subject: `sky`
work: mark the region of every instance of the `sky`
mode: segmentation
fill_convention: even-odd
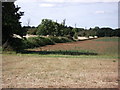
[[[17,5],[22,8],[19,10],[24,12],[24,16],[22,16],[20,20],[22,25],[22,26],[27,25],[28,19],[30,22],[30,26],[38,26],[41,22],[42,19],[50,19],[54,21],[58,20],[56,21],[59,23],[61,23],[65,18],[66,20],[66,25],[69,26],[75,27],[75,23],[77,28],[88,28],[97,26],[101,27],[105,27],[118,28],[118,0],[17,0],[16,2],[15,0],[15,5]]]

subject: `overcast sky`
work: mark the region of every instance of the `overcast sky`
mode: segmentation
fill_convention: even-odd
[[[20,21],[22,22],[22,26],[27,24],[28,19],[30,19],[30,25],[33,26],[38,26],[41,22],[42,19],[51,19],[55,21],[57,20],[60,24],[63,20],[64,19],[66,19],[66,25],[68,26],[72,26],[74,27],[76,23],[76,25],[77,27],[88,28],[97,26],[102,27],[108,27],[117,28],[118,26],[118,0],[18,0],[14,3],[17,5],[22,8],[19,10],[24,12],[24,17],[23,15]]]

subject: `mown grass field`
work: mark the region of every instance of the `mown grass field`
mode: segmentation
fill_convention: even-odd
[[[106,37],[104,38],[100,38],[92,40],[75,42],[69,43],[61,43],[54,45],[50,45],[38,48],[33,49],[29,49],[29,51],[22,54],[3,54],[2,67],[3,65],[3,77],[2,75],[3,81],[3,85],[2,83],[3,88],[55,88],[117,88],[118,86],[118,41],[117,43],[118,38],[116,37],[110,38]],[[97,53],[94,55],[90,54],[92,53]],[[68,51],[70,54],[66,54]],[[70,55],[73,54],[75,53],[75,55]]]

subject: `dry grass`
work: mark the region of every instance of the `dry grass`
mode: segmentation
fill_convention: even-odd
[[[118,81],[117,83],[118,77],[118,60],[116,59],[112,59],[106,58],[108,59],[100,58],[72,58],[52,57],[42,57],[38,55],[34,56],[22,55],[3,55],[3,85],[2,83],[3,88],[43,88],[66,88],[64,87],[71,88],[116,88],[118,85]]]
[[[118,61],[117,57],[118,51],[118,43],[116,38],[108,38],[104,37],[106,38],[101,38],[94,40],[83,41],[70,43],[62,43],[54,45],[49,45],[44,47],[33,49],[31,50],[34,51],[39,51],[43,50],[44,51],[65,50],[76,50],[80,51],[84,50],[93,51],[97,52],[99,54],[96,56],[81,56],[68,56],[60,55],[62,56],[56,55],[50,55],[53,57],[49,57],[44,55],[32,54],[28,55],[20,54],[4,54],[3,57],[3,66],[2,64],[3,72],[3,77],[2,75],[3,81],[3,85],[2,83],[3,88],[54,88],[117,88],[118,86]],[[103,56],[105,56],[106,54],[107,58]],[[111,58],[114,57],[116,58]]]

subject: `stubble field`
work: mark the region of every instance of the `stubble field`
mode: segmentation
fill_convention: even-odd
[[[117,88],[118,86],[118,60],[117,56],[118,52],[118,42],[116,37],[114,38],[101,38],[93,40],[84,41],[80,41],[71,43],[64,43],[53,45],[49,45],[41,48],[31,49],[29,50],[32,51],[36,51],[36,52],[29,54],[3,54],[2,67],[2,73],[3,85],[2,83],[3,88]],[[55,50],[59,50],[64,51],[62,50],[86,51],[97,53],[96,55],[68,55],[50,54],[44,55],[36,53],[38,50],[38,52],[43,51],[57,51]]]

